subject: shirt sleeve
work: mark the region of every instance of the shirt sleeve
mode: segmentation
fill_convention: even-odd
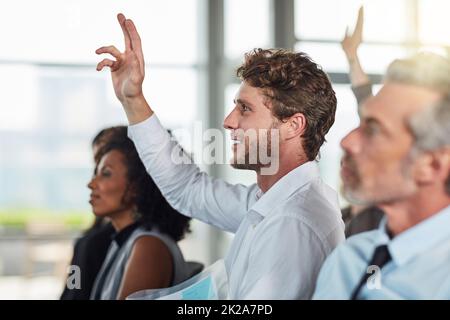
[[[321,266],[327,255],[322,242],[312,229],[299,219],[284,216],[276,219],[263,230],[269,241],[262,243],[255,243],[250,259],[250,263],[243,286],[244,290],[240,295],[246,299],[310,299],[313,293],[316,279]]]
[[[372,83],[368,82],[370,83],[363,84],[355,87],[352,86],[351,88],[353,93],[354,94],[358,104],[360,107],[365,100],[373,95],[372,90]]]
[[[213,178],[202,172],[176,141],[174,141],[160,123],[155,114],[146,120],[137,124],[129,126],[128,135],[133,141],[141,159],[145,166],[147,171],[171,206],[183,214],[200,220],[204,222],[215,226],[223,230],[235,233],[246,213],[253,189],[243,185],[232,185],[222,180]]]

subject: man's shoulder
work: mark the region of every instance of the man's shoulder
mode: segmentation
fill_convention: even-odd
[[[351,237],[337,246],[327,259],[323,267],[324,273],[327,274],[331,272],[345,273],[346,274],[350,273],[352,274],[355,269],[359,275],[360,268],[365,266],[369,260],[376,242],[375,241],[377,236],[375,231],[368,231]]]
[[[324,183],[319,177],[311,181],[291,195],[284,205],[286,212],[291,211],[291,214],[298,217],[306,222],[317,223],[323,226],[330,223],[330,228],[343,225],[342,216],[336,191]]]
[[[346,239],[346,241],[341,244],[336,248],[337,254],[341,255],[350,254],[355,254],[359,256],[364,257],[372,253],[374,246],[375,248],[376,240],[378,237],[378,230],[370,230],[372,231],[363,232],[352,236]]]
[[[328,185],[319,177],[315,177],[297,189],[290,196],[287,202],[295,202],[299,205],[306,207],[310,207],[312,203],[318,204],[329,205],[339,208],[338,198],[338,194],[333,188]]]

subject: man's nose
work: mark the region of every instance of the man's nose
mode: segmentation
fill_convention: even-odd
[[[226,129],[230,130],[237,129],[238,127],[238,123],[239,123],[237,110],[235,107],[228,115],[224,120],[223,127]]]
[[[358,128],[356,128],[346,135],[341,141],[340,145],[342,149],[346,152],[351,154],[355,154],[359,152],[361,148],[361,146],[358,132]]]

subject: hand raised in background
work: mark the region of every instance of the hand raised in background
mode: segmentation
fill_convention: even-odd
[[[361,6],[358,12],[358,16],[356,25],[353,34],[349,34],[348,26],[346,29],[344,38],[341,42],[342,49],[343,49],[348,60],[350,61],[357,58],[357,50],[362,41],[362,37],[364,20],[364,8]]]
[[[125,50],[122,54],[114,45],[102,47],[96,50],[97,55],[106,53],[112,55],[116,60],[112,60],[107,58],[98,63],[97,70],[100,71],[105,67],[109,67],[111,71],[112,80],[116,96],[123,104],[128,100],[142,96],[142,85],[145,73],[145,66],[140,37],[132,20],[128,19],[122,14],[118,14],[117,18],[124,34],[125,46]]]
[[[353,34],[349,34],[347,27],[345,36],[341,43],[341,44],[349,65],[349,78],[353,88],[354,86],[354,93],[358,102],[358,112],[361,113],[360,107],[367,98],[372,95],[371,83],[369,77],[364,71],[359,60],[357,50],[362,42],[362,38],[364,19],[364,10],[362,5],[359,10],[356,25]]]

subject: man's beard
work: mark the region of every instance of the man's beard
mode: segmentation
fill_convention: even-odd
[[[236,169],[251,170],[258,172],[260,172],[262,168],[270,167],[274,161],[278,161],[279,149],[279,134],[277,122],[274,122],[271,127],[264,132],[267,134],[260,135],[261,132],[258,129],[258,134],[256,140],[251,140],[245,137],[242,145],[237,145],[236,149],[234,152],[233,158],[231,162],[231,166]],[[239,155],[239,151],[244,152],[244,155]],[[272,137],[277,143],[273,145]],[[276,150],[272,150],[272,146],[276,148]],[[273,155],[276,159],[272,159]]]
[[[351,179],[347,178],[347,182],[342,176],[343,184],[344,182],[343,189],[343,195],[350,203],[362,205],[366,205],[369,204],[362,200],[360,195],[358,195],[358,191],[360,191],[361,185],[361,178],[356,164],[354,160],[351,156],[346,153],[341,161],[341,167],[345,165],[346,169],[351,172]]]
[[[351,203],[361,205],[375,205],[385,203],[390,203],[406,197],[416,192],[417,187],[412,177],[412,166],[415,156],[410,152],[401,162],[399,169],[399,175],[389,175],[385,173],[385,179],[373,177],[375,183],[368,188],[364,183],[364,177],[358,169],[358,167],[354,159],[350,155],[345,154],[343,161],[347,170],[351,172],[351,180],[344,181],[344,185],[343,189],[345,198]],[[380,176],[384,173],[380,172]]]

